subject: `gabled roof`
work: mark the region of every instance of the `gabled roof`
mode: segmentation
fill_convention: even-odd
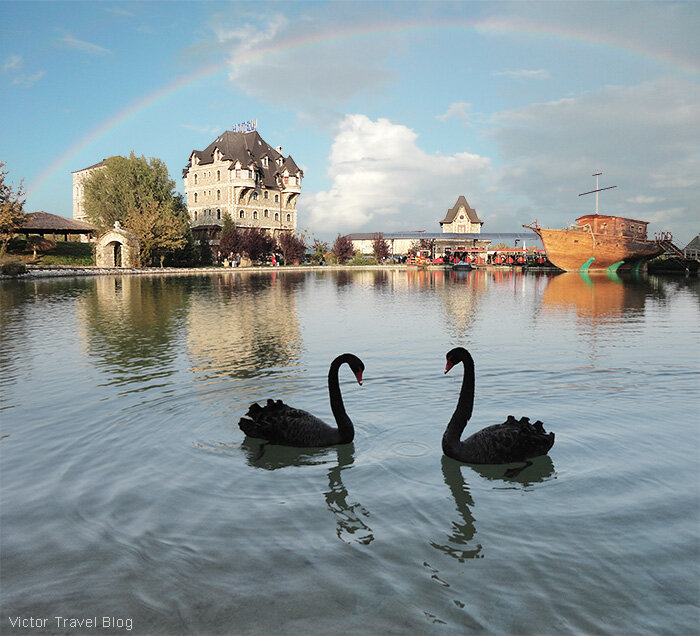
[[[97,231],[94,226],[84,222],[57,215],[44,212],[26,213],[27,220],[22,227],[22,231],[30,230],[31,231],[63,231],[84,233]]]
[[[447,223],[452,223],[456,217],[460,207],[464,207],[468,218],[473,223],[483,223],[478,217],[475,210],[470,207],[463,194],[458,197],[458,198],[456,203],[453,208],[449,209],[444,220],[439,221],[440,225]]]
[[[700,234],[698,235],[697,235],[685,246],[684,250],[700,250]]]
[[[238,160],[245,168],[254,163],[256,171],[260,174],[263,185],[272,188],[277,188],[275,175],[281,171],[276,161],[281,158],[283,162],[282,167],[288,169],[291,174],[303,174],[291,157],[285,157],[274,148],[264,141],[257,131],[246,132],[242,133],[230,131],[225,131],[202,151],[194,150],[190,156],[190,161],[193,155],[198,158],[200,165],[212,164],[214,160],[214,153],[217,148],[223,154],[223,159],[234,163]],[[269,159],[267,167],[263,166],[262,159],[265,155]],[[189,162],[185,171],[191,166]]]

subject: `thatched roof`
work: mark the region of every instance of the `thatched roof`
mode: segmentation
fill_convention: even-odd
[[[65,217],[44,212],[34,212],[26,214],[27,220],[21,231],[25,232],[29,231],[36,232],[42,231],[47,232],[90,233],[97,233],[97,228],[87,223]]]

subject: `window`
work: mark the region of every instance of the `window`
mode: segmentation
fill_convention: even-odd
[[[198,213],[195,209],[194,214],[194,218],[196,221],[198,217]]]
[[[264,192],[264,199],[268,199],[268,192],[266,189]]]
[[[258,198],[258,194],[257,192],[253,192],[252,197],[253,200],[257,200]]]
[[[253,212],[253,219],[258,219],[258,211],[256,210],[254,211]]]
[[[264,216],[265,218],[269,218],[269,211],[270,210],[266,209],[264,211]]]
[[[245,214],[244,210],[240,210],[239,214],[239,218],[243,219],[245,218]]]
[[[240,169],[236,169],[235,172],[235,177],[240,179],[241,173]]]
[[[220,181],[221,179],[221,174],[220,170],[217,170],[217,181]]]
[[[217,196],[216,194],[217,201],[220,201],[221,199],[221,191],[219,190],[217,190]]]
[[[277,194],[275,194],[275,201],[276,203],[279,202],[279,195]]]
[[[195,172],[194,177],[194,185],[197,185],[198,181],[198,176]]]
[[[277,221],[279,221],[279,213],[276,212],[274,216],[274,220]]]
[[[198,201],[198,195],[195,191],[194,196],[194,203],[197,203]]]
[[[291,222],[291,214],[288,213],[286,216],[286,220],[287,222]]]
[[[217,219],[221,220],[221,210],[219,207],[217,210]]]

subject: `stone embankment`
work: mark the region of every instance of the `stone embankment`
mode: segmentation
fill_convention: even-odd
[[[405,269],[406,265],[377,265],[357,266],[327,265],[325,266],[296,266],[274,267],[269,266],[232,268],[214,267],[186,268],[112,268],[57,266],[51,267],[29,266],[26,273],[15,278],[19,280],[42,278],[63,277],[98,276],[153,275],[203,275],[254,272],[325,271],[334,270],[365,270],[369,269],[378,270]],[[15,277],[0,275],[0,279],[10,279]]]

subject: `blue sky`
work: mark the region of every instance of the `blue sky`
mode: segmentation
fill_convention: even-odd
[[[262,138],[292,156],[305,172],[298,227],[324,239],[349,231],[439,230],[438,222],[462,193],[484,221],[484,231],[508,232],[534,220],[559,228],[594,209],[594,198],[576,196],[594,187],[593,172],[603,172],[600,185],[618,187],[600,195],[600,211],[651,221],[650,232],[669,231],[684,245],[700,230],[700,89],[700,3],[479,2],[0,2],[0,75],[2,82],[0,153],[14,183],[24,180],[28,210],[72,216],[71,172],[118,153],[162,158],[181,192],[181,172],[192,149],[203,149],[221,132],[244,120],[257,119]]]

